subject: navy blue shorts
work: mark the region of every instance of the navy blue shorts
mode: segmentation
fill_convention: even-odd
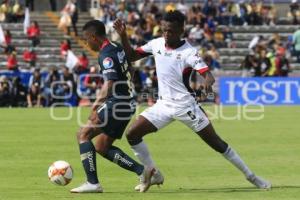
[[[130,101],[126,101],[117,99],[108,99],[106,102],[97,109],[97,113],[101,123],[99,124],[104,133],[111,137],[116,139],[120,139],[122,136],[132,116],[135,112],[135,102],[134,100]]]

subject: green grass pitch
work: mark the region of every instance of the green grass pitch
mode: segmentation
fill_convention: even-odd
[[[122,169],[99,156],[97,158],[98,174],[105,193],[101,194],[69,194],[70,189],[82,183],[85,179],[79,156],[79,151],[76,141],[75,134],[78,128],[78,109],[56,108],[52,114],[58,117],[68,117],[69,112],[72,111],[71,120],[59,121],[51,119],[50,109],[0,109],[0,200],[66,200],[70,199],[81,200],[113,200],[128,199],[161,200],[218,199],[227,200],[240,199],[255,200],[259,199],[268,200],[277,200],[300,199],[300,107],[274,107],[265,107],[264,119],[259,121],[237,120],[212,120],[217,131],[230,145],[236,149],[253,171],[272,182],[274,187],[271,191],[261,191],[256,189],[245,180],[241,173],[220,155],[211,150],[197,135],[180,123],[175,122],[157,133],[147,136],[146,140],[155,161],[165,176],[165,184],[160,188],[152,187],[148,193],[142,194],[134,192],[133,189],[138,180],[136,175]],[[57,186],[49,182],[47,172],[49,165],[56,160],[66,160],[72,165],[75,174],[71,183],[65,187]],[[124,138],[115,144],[134,157],[132,151]],[[236,107],[225,107],[224,114],[233,115],[236,111]],[[79,117],[84,121],[90,111],[85,107]],[[208,110],[214,110],[214,107],[204,107]]]

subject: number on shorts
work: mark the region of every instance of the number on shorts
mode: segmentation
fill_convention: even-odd
[[[196,118],[196,116],[191,112],[193,111],[188,111],[187,113],[192,120],[195,120]]]

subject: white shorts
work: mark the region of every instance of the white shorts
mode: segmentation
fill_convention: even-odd
[[[157,103],[143,111],[141,115],[151,122],[157,129],[160,129],[167,125],[173,121],[176,120],[180,121],[190,128],[195,132],[198,132],[207,126],[210,122],[206,115],[202,110],[199,105],[195,102],[184,106],[176,104],[172,102],[164,100],[158,100]]]

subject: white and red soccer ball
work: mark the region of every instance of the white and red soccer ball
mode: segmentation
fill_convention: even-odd
[[[73,171],[71,166],[68,162],[59,160],[61,161],[56,161],[50,166],[48,170],[48,174],[49,180],[53,183],[57,185],[64,186],[70,183],[73,177]]]

